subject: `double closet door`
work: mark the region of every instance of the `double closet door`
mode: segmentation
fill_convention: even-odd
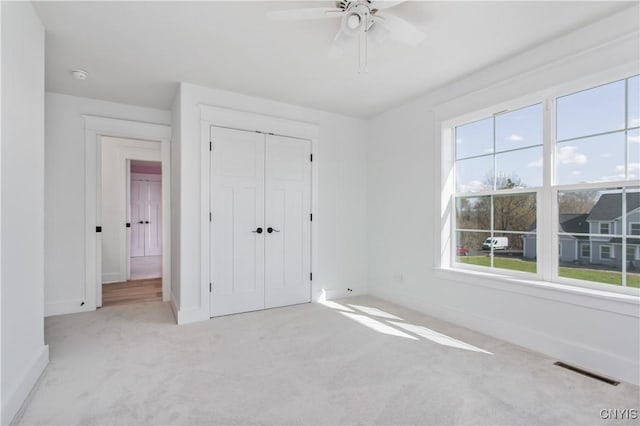
[[[131,222],[131,242],[130,257],[154,256],[158,256],[162,254],[162,215],[161,184],[161,180],[138,180],[132,175],[130,196]]]
[[[210,242],[211,316],[216,316],[308,302],[311,298],[311,141],[226,128],[211,127],[212,149],[210,155]]]

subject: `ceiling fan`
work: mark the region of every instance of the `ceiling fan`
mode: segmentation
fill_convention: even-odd
[[[359,50],[359,73],[367,73],[367,47],[368,39],[377,44],[388,38],[412,46],[418,46],[426,37],[424,33],[406,20],[387,12],[391,8],[405,2],[406,0],[393,1],[389,0],[343,0],[336,2],[336,7],[307,8],[275,11],[268,12],[267,16],[272,19],[281,20],[303,20],[341,18],[341,26],[333,41],[329,54],[332,58],[341,55],[351,40],[357,38]]]

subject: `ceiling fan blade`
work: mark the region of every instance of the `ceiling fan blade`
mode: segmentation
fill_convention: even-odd
[[[426,37],[424,33],[412,24],[401,18],[394,15],[377,13],[373,17],[375,23],[381,26],[389,31],[389,38],[412,46],[417,46],[423,42]]]
[[[303,8],[301,9],[296,9],[273,11],[268,12],[267,15],[270,19],[279,20],[303,20],[322,19],[340,17],[344,14],[344,10],[337,8]]]
[[[347,45],[351,38],[340,29],[334,38],[332,45],[329,51],[329,59],[335,59],[339,57],[343,54],[345,50]]]
[[[407,1],[408,0],[375,0],[373,3],[372,8],[375,9],[382,10],[391,8],[403,3]]]

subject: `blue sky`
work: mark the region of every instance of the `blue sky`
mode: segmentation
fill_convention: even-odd
[[[629,179],[640,179],[640,130],[631,130],[625,139],[625,81],[621,80],[559,98],[557,102],[557,140],[556,151],[557,183],[562,184]],[[542,159],[543,111],[541,103],[495,116],[495,159],[497,176],[518,176],[526,187],[542,186]],[[487,176],[493,175],[493,158],[494,146],[494,118],[489,118],[456,127],[456,191],[461,192],[472,192],[491,188],[487,184]],[[640,76],[628,79],[628,103],[627,107],[629,128],[640,126]],[[596,137],[590,135],[613,131],[620,132]],[[500,153],[506,150],[518,149],[530,146],[523,150]],[[628,148],[628,162],[625,166],[625,152]],[[487,156],[470,159],[465,158],[482,155]]]

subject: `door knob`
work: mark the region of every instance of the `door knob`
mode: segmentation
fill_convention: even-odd
[[[137,223],[142,224],[144,223],[144,221],[140,221]]]
[[[268,227],[267,230],[268,233],[276,232],[280,232],[280,231],[271,227]]]
[[[145,224],[149,224],[150,222],[149,221],[145,221]]]
[[[263,231],[264,230],[260,227],[259,227],[255,230],[251,232],[261,234]]]

